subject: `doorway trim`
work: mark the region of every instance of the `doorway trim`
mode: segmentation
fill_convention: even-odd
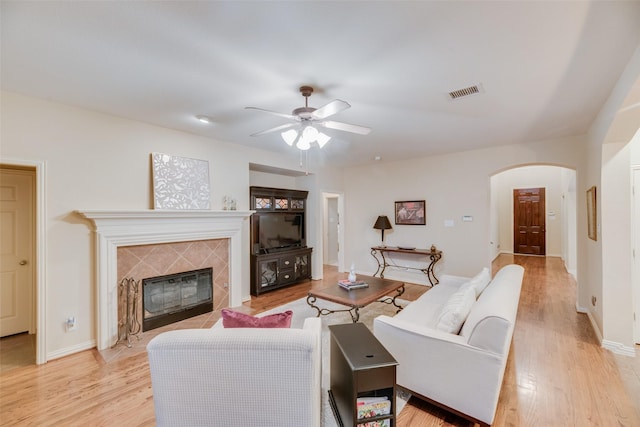
[[[322,220],[324,225],[327,221],[327,213],[325,208],[328,198],[337,198],[337,207],[339,220],[338,235],[337,237],[338,241],[338,272],[342,272],[345,271],[344,262],[344,226],[343,222],[345,217],[344,214],[344,193],[336,191],[322,191]],[[325,243],[324,229],[321,234],[322,238],[321,244],[322,260],[322,265],[324,265],[324,247]]]
[[[631,166],[631,205],[632,209],[631,216],[631,229],[632,243],[631,254],[632,252],[631,267],[632,301],[633,306],[632,308],[634,317],[633,322],[633,336],[635,344],[640,344],[640,248],[636,245],[640,240],[640,226],[637,225],[640,218],[640,210],[636,207],[640,206],[640,189],[635,186],[636,179],[640,179],[640,166]]]
[[[7,158],[0,159],[0,164],[10,166],[30,167],[35,168],[36,192],[35,197],[36,201],[35,212],[35,250],[36,264],[35,273],[36,305],[35,309],[36,319],[36,364],[43,364],[47,362],[46,351],[46,269],[45,261],[46,257],[46,219],[45,215],[46,187],[45,188],[46,165],[46,161],[38,161]]]

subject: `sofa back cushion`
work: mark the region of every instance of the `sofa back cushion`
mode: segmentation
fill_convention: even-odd
[[[303,426],[321,427],[321,367],[322,351],[320,342],[321,328],[320,318],[306,319],[304,329],[288,328],[256,329],[250,328],[184,329],[164,332],[153,338],[147,346],[157,427],[176,426],[195,427],[215,425],[234,426]]]
[[[488,268],[484,267],[479,273],[470,280],[470,282],[474,287],[476,291],[476,298],[480,295],[490,282],[491,280],[491,275]]]
[[[461,286],[459,290],[452,294],[442,308],[436,325],[436,329],[450,333],[458,334],[462,325],[465,321],[470,311],[472,306],[476,301],[476,292],[474,286],[466,284]]]

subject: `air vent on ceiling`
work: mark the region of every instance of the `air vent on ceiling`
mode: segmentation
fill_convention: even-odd
[[[475,85],[449,92],[449,95],[453,101],[454,100],[463,97],[475,94],[480,93],[480,88],[478,85]]]

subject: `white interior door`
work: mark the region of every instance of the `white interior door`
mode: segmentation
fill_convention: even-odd
[[[338,241],[338,229],[339,225],[338,204],[338,197],[331,197],[327,199],[327,253],[326,264],[334,265],[338,265],[338,252],[339,248]]]
[[[4,336],[30,331],[33,317],[34,235],[34,196],[35,172],[21,170],[1,169],[0,174],[0,336]]]

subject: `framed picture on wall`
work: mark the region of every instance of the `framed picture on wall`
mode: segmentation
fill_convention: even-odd
[[[208,161],[181,157],[160,153],[151,153],[153,177],[154,203],[154,209],[190,209],[197,210],[210,209],[210,189],[209,166]]]
[[[593,240],[597,242],[597,204],[596,187],[592,186],[586,193],[587,197],[587,210],[588,232],[588,237]]]
[[[395,225],[426,225],[425,204],[425,200],[420,201],[395,201]]]

